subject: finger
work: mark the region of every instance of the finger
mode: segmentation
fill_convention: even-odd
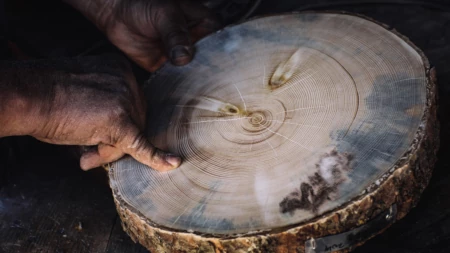
[[[166,171],[174,169],[178,167],[181,163],[181,158],[172,154],[164,152],[154,147],[145,137],[139,130],[136,126],[130,125],[126,133],[127,133],[116,145],[116,147],[120,148],[123,152],[129,154],[138,161],[156,170],[161,171]]]
[[[108,32],[108,37],[110,41],[126,54],[130,59],[143,68],[150,72],[154,72],[167,61],[167,58],[159,40],[158,39],[142,42],[139,34],[138,37],[134,32],[130,31],[127,25],[119,22],[117,25],[117,29],[112,32]]]
[[[98,149],[99,150],[91,151],[87,152],[82,155],[80,159],[80,166],[83,170],[87,170],[99,167],[103,165],[108,163],[113,162],[121,158],[124,154],[121,150],[112,146],[103,144],[99,144]]]
[[[183,0],[184,1],[178,1],[181,8],[184,14],[189,27],[190,32],[193,42],[197,41],[202,38],[211,33],[220,29],[222,25],[217,16],[209,9],[203,5],[199,2]]]
[[[168,2],[159,12],[158,18],[156,21],[156,29],[161,34],[161,38],[167,55],[173,64],[178,66],[188,64],[192,59],[193,53],[193,49],[188,30],[187,25],[180,7],[172,2]]]
[[[162,66],[168,61],[168,57],[166,55],[166,51],[163,52],[161,49],[164,46],[160,45],[159,44],[157,49],[146,49],[145,48],[145,52],[149,52],[151,53],[143,53],[144,51],[142,51],[131,53],[127,53],[128,57],[141,67],[147,71],[150,72],[154,72],[160,68]]]

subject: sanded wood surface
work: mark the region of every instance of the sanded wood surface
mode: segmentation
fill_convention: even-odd
[[[224,30],[197,43],[198,51],[192,63],[185,67],[164,67],[149,81],[146,92],[150,108],[148,117],[149,137],[158,147],[182,155],[184,162],[179,169],[165,173],[156,172],[130,158],[114,163],[110,171],[110,182],[125,228],[135,240],[155,251],[198,250],[231,252],[239,250],[255,249],[259,252],[288,250],[302,252],[306,239],[345,231],[365,222],[395,203],[399,204],[399,219],[411,208],[428,182],[437,147],[436,133],[435,90],[426,58],[403,37],[368,19],[345,14],[325,13],[303,13],[259,18]],[[340,220],[328,215],[317,221],[312,232],[308,222],[332,210],[346,219]]]

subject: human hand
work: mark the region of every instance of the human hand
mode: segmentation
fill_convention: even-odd
[[[106,34],[110,41],[125,53],[131,59],[148,71],[153,71],[157,69],[168,59],[175,65],[184,65],[191,61],[194,53],[192,43],[212,32],[219,28],[219,24],[207,8],[197,2],[185,0],[65,0],[79,10],[92,21]]]
[[[87,57],[74,60],[56,60],[43,63],[37,61],[22,65],[18,68],[2,68],[1,73],[3,79],[18,81],[17,91],[11,92],[10,97],[18,97],[11,103],[27,109],[21,111],[21,117],[13,116],[18,114],[0,115],[0,123],[10,124],[4,129],[21,130],[15,133],[10,131],[10,135],[30,135],[42,141],[55,144],[74,145],[98,146],[96,151],[83,154],[80,161],[80,166],[85,170],[97,167],[121,158],[125,154],[129,154],[137,160],[157,170],[165,171],[178,167],[181,162],[180,158],[157,149],[151,145],[142,132],[145,123],[145,104],[129,65],[123,58],[113,57]],[[18,106],[12,106],[10,101],[8,108],[18,108]],[[5,120],[2,122],[2,115]]]

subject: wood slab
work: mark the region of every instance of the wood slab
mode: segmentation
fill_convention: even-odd
[[[434,75],[425,56],[404,37],[367,18],[341,13],[298,13],[260,18],[227,28],[198,42],[197,53],[191,64],[183,67],[165,66],[148,82],[146,92],[149,107],[148,118],[148,137],[158,147],[181,155],[185,161],[179,169],[164,173],[157,172],[129,158],[113,163],[110,170],[110,183],[124,228],[132,238],[154,252],[304,252],[306,240],[344,232],[366,223],[396,203],[398,213],[396,219],[403,217],[415,204],[430,178],[438,144]]]

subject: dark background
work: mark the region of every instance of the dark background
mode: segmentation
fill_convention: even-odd
[[[122,231],[107,181],[106,173],[101,169],[85,172],[80,170],[70,148],[44,144],[27,137],[1,138],[0,150],[0,252],[147,252],[144,248],[135,243]],[[297,10],[344,10],[364,14],[389,25],[408,37],[423,51],[437,70],[440,97],[439,114],[441,125],[441,148],[433,176],[418,205],[403,219],[383,233],[356,250],[356,252],[385,252],[389,253],[416,252],[450,252],[450,163],[445,159],[450,157],[450,135],[447,130],[450,122],[448,117],[450,101],[450,1],[355,1],[325,1],[263,0],[254,15],[259,15]],[[59,1],[39,1],[14,0],[5,2],[3,9],[0,4],[0,16],[6,17],[0,22],[0,42],[13,50],[1,52],[4,57],[24,59],[31,58],[73,57],[83,55],[98,54],[115,50],[95,28],[79,14]],[[144,79],[149,75],[138,70],[139,77]]]

